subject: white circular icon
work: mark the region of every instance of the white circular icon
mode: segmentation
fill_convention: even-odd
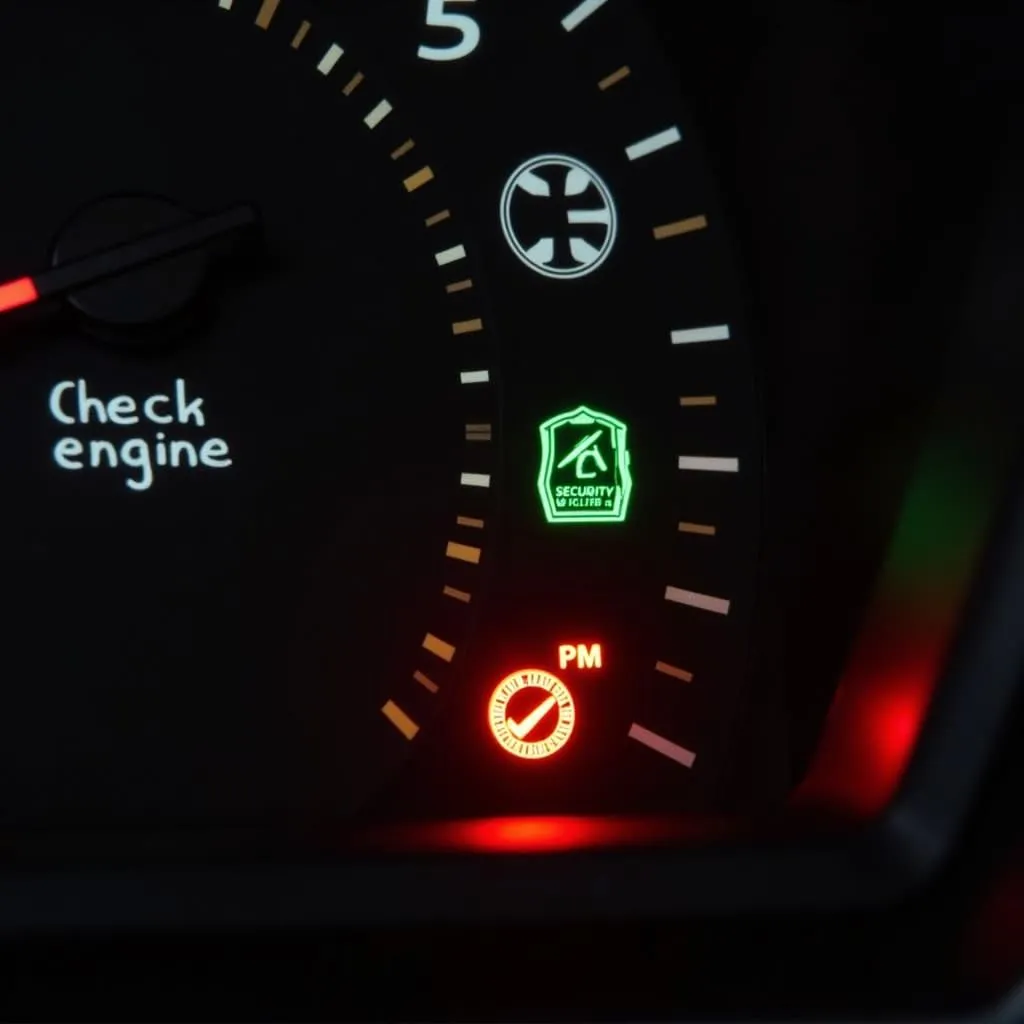
[[[502,230],[512,250],[523,263],[543,276],[559,279],[581,278],[594,272],[604,263],[614,247],[618,230],[617,212],[611,192],[596,171],[571,156],[548,154],[529,159],[512,173],[502,193],[500,211]]]

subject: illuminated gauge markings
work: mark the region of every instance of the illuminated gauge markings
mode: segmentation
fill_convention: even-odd
[[[572,32],[604,5],[608,0],[584,0],[562,19],[563,28],[568,32]]]
[[[630,161],[636,161],[682,141],[682,136],[678,127],[671,127],[656,134],[627,147],[626,153]]]
[[[488,710],[488,720],[493,736],[505,750],[517,757],[530,760],[547,758],[565,746],[572,734],[576,715],[574,701],[569,691],[557,677],[543,670],[527,669],[512,673],[500,682],[492,694]]]
[[[356,90],[362,85],[365,80],[365,75],[361,72],[356,72],[342,88],[342,94],[347,97],[352,96]],[[368,124],[369,127],[374,127],[367,122],[363,122]]]
[[[600,80],[598,84],[599,89],[604,92],[625,80],[632,74],[631,70],[628,65],[624,65],[615,71]]]
[[[476,413],[465,417],[465,439],[473,444],[476,464],[488,461],[483,451],[496,436],[489,396],[492,372],[480,359],[487,358],[485,320],[465,301],[474,299],[479,285],[472,275],[473,260],[462,229],[456,228],[457,211],[437,201],[437,176],[431,163],[418,159],[420,147],[402,123],[401,111],[386,96],[370,94],[377,86],[364,72],[348,66],[349,56],[343,46],[329,37],[311,46],[311,62],[321,77],[330,79],[361,122],[390,159],[407,202],[416,203],[419,222],[437,238],[431,245],[434,265],[445,273],[437,282],[449,303],[457,303],[447,321],[451,336],[473,341],[473,362],[458,374],[460,383],[466,387],[467,409]],[[430,657],[430,675],[417,669],[411,676],[416,689],[395,686],[396,694],[378,706],[381,714],[404,740],[412,742],[421,731],[424,710],[417,694],[437,695],[447,681],[446,671],[455,659],[458,640],[467,626],[446,612],[440,612],[447,623],[439,635],[427,631],[420,647]],[[462,472],[459,482],[468,491],[466,512],[482,512],[492,486],[492,473],[477,468]],[[481,564],[483,547],[450,539],[445,553],[454,572]],[[448,608],[470,605],[474,596],[464,583],[439,588]],[[267,31],[276,17],[283,18],[281,0],[260,0],[255,25]],[[297,50],[317,35],[311,22],[303,21],[287,33],[292,50]],[[17,288],[0,288],[0,309],[35,300]],[[457,516],[457,527],[482,532],[486,522],[479,514]],[[222,10],[237,7],[233,0],[218,0]],[[513,719],[508,724],[509,734],[521,725]],[[445,14],[437,25],[447,25]]]
[[[655,227],[653,232],[655,240],[660,241],[708,229],[708,219],[703,215],[698,215]]]
[[[522,263],[543,276],[558,279],[580,278],[593,273],[604,263],[614,248],[618,231],[618,217],[612,193],[596,171],[571,156],[543,155],[527,161],[512,173],[502,193],[500,208],[501,227],[509,246]]]
[[[692,768],[696,760],[697,755],[692,751],[634,722],[630,728],[628,735],[632,739],[667,758],[687,768]]]
[[[330,75],[344,54],[343,48],[336,44],[331,44],[327,51],[323,55],[317,66],[317,70],[324,76]]]
[[[672,331],[672,345],[684,345],[729,340],[731,336],[729,325],[717,325],[708,327],[685,329]]]

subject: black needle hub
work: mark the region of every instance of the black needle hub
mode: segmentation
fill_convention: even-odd
[[[209,266],[209,256],[202,247],[180,252],[71,291],[66,295],[72,306],[94,322],[118,326],[148,325],[175,316],[194,301],[202,286]],[[72,218],[59,233],[53,249],[52,265],[56,270],[107,253],[127,243],[142,243],[146,238],[186,224],[192,219],[187,212],[168,200],[148,197],[114,196],[89,205]]]
[[[195,305],[207,280],[216,251],[259,224],[258,212],[251,206],[241,205],[207,216],[196,217],[169,199],[154,196],[116,195],[89,204],[72,217],[59,232],[52,248],[51,269],[33,278],[41,299],[64,297],[92,329],[98,330],[103,337],[144,342],[164,335],[167,327],[178,321]]]

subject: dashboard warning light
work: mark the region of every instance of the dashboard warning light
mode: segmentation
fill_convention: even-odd
[[[558,649],[559,668],[564,669],[571,665],[581,670],[599,669],[603,667],[603,653],[601,644],[561,644]]]
[[[633,485],[627,425],[611,415],[580,406],[575,409],[554,417],[541,424],[541,465],[537,483],[543,511],[549,523],[610,524],[626,522]]]
[[[575,722],[575,705],[571,694],[565,685],[554,675],[539,669],[523,669],[510,674],[499,683],[491,697],[488,710],[488,720],[493,736],[505,750],[517,757],[533,760],[547,758],[565,746],[572,734]]]

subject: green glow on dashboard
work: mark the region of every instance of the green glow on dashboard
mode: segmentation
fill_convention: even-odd
[[[626,520],[633,486],[627,442],[628,427],[616,417],[582,406],[555,416],[540,424],[541,464],[538,479],[538,491],[545,515],[549,523],[621,523]]]

